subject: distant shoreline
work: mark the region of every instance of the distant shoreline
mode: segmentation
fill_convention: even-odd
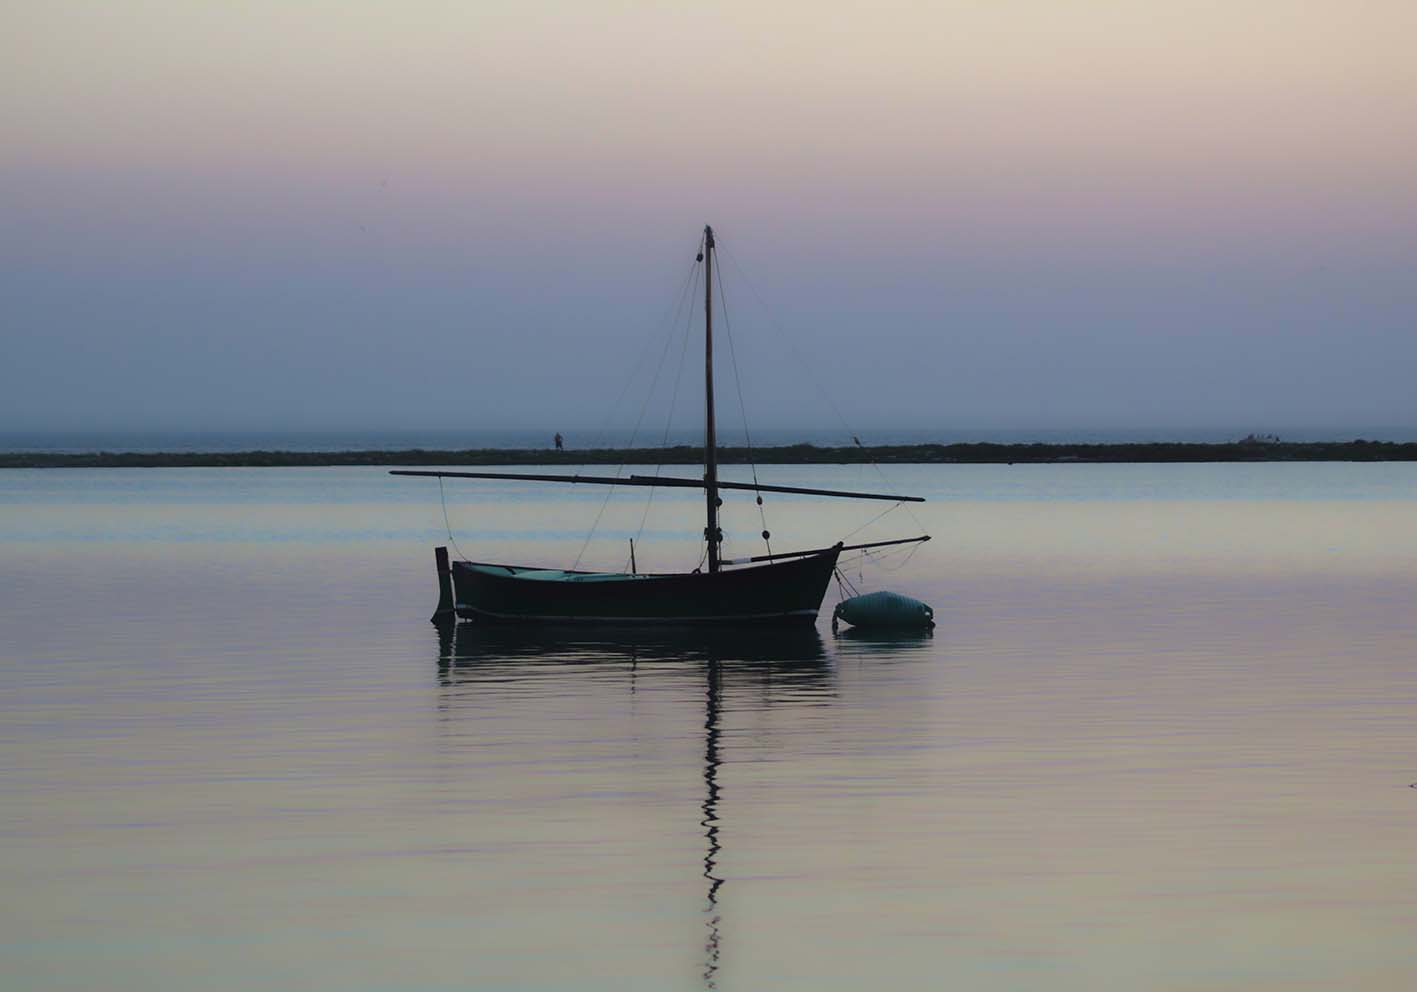
[[[720,447],[718,462],[724,464],[861,464],[874,462],[900,464],[1005,464],[1338,461],[1417,461],[1417,442],[1350,441],[1338,442],[1288,442],[1249,439],[1230,443],[972,443],[834,447],[805,444],[757,447]],[[236,452],[192,452],[0,453],[0,468],[262,467],[377,466],[472,466],[654,464],[702,464],[702,448],[689,446],[661,448],[615,448],[557,451],[545,449],[377,450],[326,452],[263,450]]]

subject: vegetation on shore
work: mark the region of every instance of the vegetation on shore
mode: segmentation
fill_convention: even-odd
[[[824,447],[807,444],[752,448],[720,447],[719,464],[854,464],[871,462],[913,464],[968,463],[979,464],[1060,463],[1332,461],[1417,461],[1417,444],[1360,440],[1341,442],[1283,442],[1266,436],[1227,443],[1122,443],[1076,444],[1028,443],[1009,444],[981,443]],[[201,453],[172,452],[22,453],[0,453],[0,468],[392,466],[467,466],[669,464],[702,465],[702,448],[689,446],[665,448],[591,449],[560,452],[546,449],[382,450],[328,452],[260,451]]]

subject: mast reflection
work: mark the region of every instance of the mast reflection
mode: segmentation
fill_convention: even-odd
[[[449,623],[438,626],[440,684],[449,688],[530,678],[585,676],[588,666],[604,671],[621,665],[631,693],[637,678],[704,678],[704,718],[703,801],[700,806],[705,845],[701,876],[707,884],[705,910],[707,931],[701,975],[705,989],[717,989],[722,949],[720,896],[726,880],[718,873],[723,847],[720,837],[720,808],[724,797],[718,774],[722,766],[722,722],[727,691],[749,689],[762,706],[823,704],[836,696],[835,671],[816,628],[769,630],[580,627],[552,628]]]
[[[705,946],[705,962],[703,978],[706,989],[716,989],[720,952],[720,914],[718,906],[718,893],[724,881],[715,874],[720,846],[717,810],[720,797],[720,789],[717,779],[720,764],[719,747],[722,675],[720,662],[711,657],[708,662],[706,674],[705,760],[704,767],[705,799],[702,805],[703,818],[700,822],[705,829],[707,849],[704,859],[703,877],[708,881],[707,906],[709,936]]]

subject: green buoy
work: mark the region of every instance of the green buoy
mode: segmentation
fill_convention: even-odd
[[[933,609],[922,601],[894,592],[878,591],[849,598],[838,603],[833,613],[833,626],[840,620],[857,627],[924,628],[934,626]]]

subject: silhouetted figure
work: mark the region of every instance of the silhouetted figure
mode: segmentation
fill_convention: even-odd
[[[561,434],[559,432],[554,435],[554,442],[555,450],[559,452],[564,450],[564,440]]]

